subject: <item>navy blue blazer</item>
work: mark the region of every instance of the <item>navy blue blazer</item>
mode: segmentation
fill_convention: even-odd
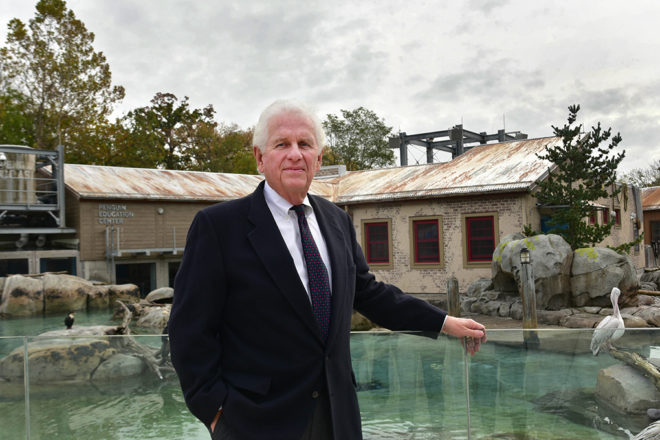
[[[262,182],[252,194],[243,198],[210,206],[197,213],[189,231],[183,259],[175,280],[175,292],[169,323],[171,355],[188,407],[208,427],[222,405],[225,422],[242,439],[292,440],[300,438],[313,411],[318,391],[325,387],[329,395],[335,440],[362,439],[355,379],[352,371],[349,342],[352,310],[356,309],[379,325],[394,330],[419,330],[439,333],[447,314],[426,302],[405,294],[396,287],[376,281],[370,272],[356,237],[351,218],[333,203],[318,197],[309,196],[328,248],[332,270],[331,322],[327,342],[323,343],[306,291],[298,275],[289,252],[265,201]]]

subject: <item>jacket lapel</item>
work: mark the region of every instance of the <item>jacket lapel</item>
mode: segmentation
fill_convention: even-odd
[[[305,289],[301,282],[290,254],[268,207],[265,200],[263,192],[263,181],[253,193],[248,219],[254,227],[248,234],[248,238],[256,254],[261,261],[272,280],[295,311],[320,341],[321,337],[320,329],[314,318],[310,302]]]

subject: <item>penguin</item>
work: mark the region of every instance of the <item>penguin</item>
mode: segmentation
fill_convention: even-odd
[[[65,316],[64,323],[67,329],[71,329],[73,325],[74,321],[74,313],[70,311],[66,317]]]

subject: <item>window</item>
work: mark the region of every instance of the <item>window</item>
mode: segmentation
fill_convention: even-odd
[[[475,214],[463,215],[463,233],[464,255],[464,266],[479,266],[488,267],[492,259],[492,255],[497,243],[498,232],[498,222],[497,213],[487,213],[483,214]]]
[[[609,208],[608,210],[607,208],[603,210],[603,224],[606,225],[608,224],[610,220],[609,215]]]
[[[65,257],[63,258],[41,258],[39,264],[41,273],[50,272],[65,272],[71,275],[77,275],[76,264],[76,257]]]
[[[588,218],[588,223],[591,225],[597,224],[596,211],[592,211]]]
[[[620,208],[616,208],[612,211],[614,211],[615,221],[615,226],[621,227],[621,212]]]
[[[384,220],[371,220],[362,222],[363,240],[364,251],[367,263],[376,268],[391,268],[392,264],[392,254],[390,234],[391,234],[391,222],[388,218]]]
[[[413,268],[438,267],[443,264],[442,239],[442,217],[419,217],[410,219],[411,225],[411,265]]]
[[[130,283],[138,286],[140,290],[140,294],[143,299],[146,295],[156,288],[156,267],[155,263],[127,263],[125,264],[116,264],[115,268],[116,274],[116,284],[126,284]]]
[[[2,259],[0,262],[0,277],[6,277],[15,274],[29,274],[29,266],[28,259]]]

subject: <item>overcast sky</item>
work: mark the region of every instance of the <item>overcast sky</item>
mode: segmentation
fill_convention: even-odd
[[[94,48],[105,53],[113,75],[113,83],[126,87],[126,97],[117,110],[118,116],[135,107],[147,105],[156,92],[172,92],[180,98],[188,95],[194,108],[213,104],[218,122],[235,123],[244,128],[254,125],[262,108],[278,98],[296,98],[312,104],[321,116],[363,106],[378,113],[397,132],[415,133],[442,130],[462,122],[467,130],[492,133],[502,128],[526,133],[531,137],[551,136],[551,126],[565,123],[570,103],[581,104],[580,121],[589,127],[598,121],[622,135],[626,157],[619,171],[648,167],[652,160],[660,159],[660,13],[660,1],[638,0],[632,2],[571,0],[567,1],[483,0],[449,1],[316,1],[270,0],[266,1],[134,0],[67,0],[67,4],[96,36]],[[27,22],[34,16],[36,0],[0,0],[0,37],[4,46],[7,21],[15,17]],[[419,152],[409,157],[409,163],[425,162],[425,153]]]

